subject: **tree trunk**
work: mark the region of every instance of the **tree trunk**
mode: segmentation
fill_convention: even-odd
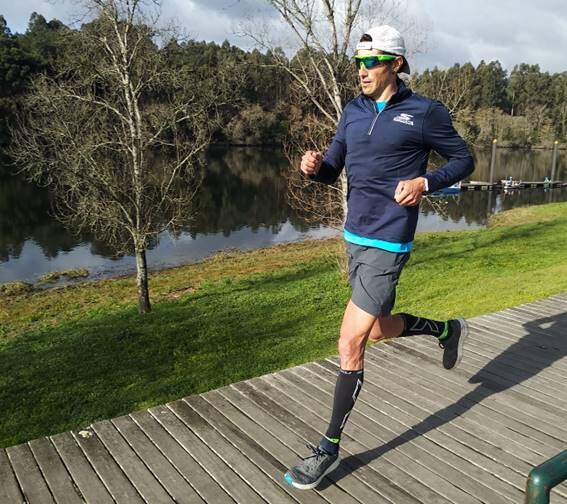
[[[135,252],[137,273],[136,277],[138,296],[138,308],[140,314],[144,314],[152,310],[151,309],[149,295],[148,280],[145,248],[136,248]]]

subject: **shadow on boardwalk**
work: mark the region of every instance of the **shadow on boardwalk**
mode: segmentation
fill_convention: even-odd
[[[468,383],[479,384],[476,388],[465,395],[456,402],[436,412],[413,426],[384,445],[344,458],[347,474],[398,447],[448,423],[453,419],[462,415],[476,405],[493,395],[511,388],[529,379],[567,355],[567,340],[564,336],[567,332],[567,312],[535,320],[522,325],[529,332],[496,357],[468,379]],[[543,394],[541,399],[524,396],[523,400],[538,408],[550,408],[554,411],[553,406],[549,406],[549,400]],[[417,355],[421,358],[438,364],[438,360],[425,356],[421,353],[392,341],[387,343],[406,353]],[[522,359],[521,367],[510,368],[511,360]],[[467,372],[456,369],[454,373],[466,376]],[[330,484],[323,482],[321,486]],[[474,338],[474,333],[470,336]]]

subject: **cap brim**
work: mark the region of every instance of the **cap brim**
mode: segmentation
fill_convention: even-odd
[[[399,72],[400,73],[410,74],[410,68],[408,63],[405,57],[403,57],[403,60],[404,62]]]

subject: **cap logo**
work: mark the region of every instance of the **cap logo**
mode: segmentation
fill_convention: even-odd
[[[362,42],[359,42],[356,47],[357,50],[371,50],[372,48],[372,42],[370,41],[366,41]]]

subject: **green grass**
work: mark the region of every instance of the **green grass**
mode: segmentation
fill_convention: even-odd
[[[342,246],[338,239],[290,244],[252,252],[223,254],[202,262],[151,274],[150,283],[154,304],[152,312],[142,318],[137,315],[134,282],[131,277],[89,283],[46,291],[1,296],[0,323],[0,446],[9,446],[45,435],[85,426],[96,420],[109,418],[336,353],[336,339],[342,313],[351,291],[337,269],[336,257]],[[468,317],[496,310],[567,290],[567,203],[561,203],[502,213],[488,230],[428,234],[420,235],[399,285],[397,309],[442,319],[460,314]]]

